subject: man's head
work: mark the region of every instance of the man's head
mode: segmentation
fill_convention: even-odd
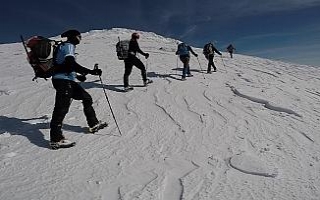
[[[79,44],[81,40],[81,33],[77,30],[72,29],[70,30],[69,30],[61,34],[62,39],[63,38],[66,37],[68,41],[71,41],[69,42],[75,45]]]
[[[140,38],[139,34],[135,32],[136,33],[132,33],[131,38],[135,40],[139,39]]]

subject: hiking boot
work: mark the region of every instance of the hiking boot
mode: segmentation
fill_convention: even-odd
[[[186,77],[182,77],[181,80],[184,81],[186,80]]]
[[[50,144],[51,149],[56,150],[60,148],[67,148],[75,146],[76,143],[74,142],[72,142],[66,139],[63,139],[57,142],[50,141],[49,146]]]
[[[127,87],[124,87],[124,91],[127,92],[128,91],[133,90],[133,87],[129,86],[125,86]]]
[[[206,72],[209,74],[212,74],[212,72],[210,71]]]
[[[147,86],[148,84],[153,83],[153,81],[149,79],[148,78],[145,82],[144,80],[144,86]]]
[[[188,74],[187,77],[193,77],[193,75],[192,74]]]
[[[100,120],[97,124],[91,127],[89,127],[89,133],[94,133],[100,130],[101,129],[102,129],[108,126],[109,125],[105,122],[101,121]]]

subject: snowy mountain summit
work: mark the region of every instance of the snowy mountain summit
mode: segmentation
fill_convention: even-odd
[[[0,90],[0,199],[6,200],[31,199],[80,199],[131,200],[135,199],[150,200],[236,200],[240,199],[253,200],[316,200],[320,198],[320,68],[293,64],[236,54],[232,59],[221,49],[223,55],[214,57],[218,72],[206,74],[207,61],[199,48],[192,48],[199,55],[198,59],[191,55],[190,66],[193,77],[187,77],[187,81],[181,81],[182,64],[175,54],[178,40],[163,37],[154,33],[138,31],[140,35],[139,44],[142,50],[150,54],[149,59],[139,56],[146,66],[148,77],[154,82],[144,88],[139,69],[133,68],[129,83],[136,89],[128,93],[123,93],[123,84],[124,62],[117,59],[115,48],[118,38],[129,39],[134,30],[119,29],[96,30],[81,34],[83,38],[77,49],[77,60],[80,64],[89,68],[98,63],[103,72],[101,76],[104,86],[96,76],[88,76],[86,82],[80,84],[92,95],[97,116],[109,123],[108,127],[95,134],[86,134],[86,124],[81,102],[73,101],[64,122],[63,130],[66,137],[77,142],[77,146],[67,149],[51,150],[48,145],[49,135],[49,125],[54,104],[55,93],[50,80],[32,81],[33,72],[26,60],[24,49],[20,43],[6,44],[0,45],[0,65],[1,69]],[[121,131],[120,135],[110,111],[103,89],[105,89]]]

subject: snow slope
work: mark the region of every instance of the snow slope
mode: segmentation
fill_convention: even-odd
[[[55,92],[50,81],[39,80],[34,83],[32,70],[28,65],[22,45],[17,43],[0,45],[0,194],[0,200],[33,199],[77,199],[132,200],[136,199],[151,200],[236,200],[240,199],[251,200],[263,199],[286,200],[320,200],[320,68],[292,64],[235,54],[233,60],[223,51],[223,58],[215,57],[215,63],[219,71],[210,75],[205,73],[207,62],[199,49],[193,48],[199,55],[199,61],[193,56],[190,61],[193,77],[180,82],[182,65],[175,55],[177,41],[147,32],[141,32],[140,46],[143,51],[150,53],[150,58],[146,60],[140,55],[141,60],[146,64],[149,78],[155,82],[146,88],[142,87],[140,71],[135,67],[130,77],[130,84],[136,87],[132,92],[122,93],[124,62],[116,60],[115,45],[119,36],[123,39],[128,39],[133,31],[125,29],[113,29],[111,30],[97,30],[84,33],[82,42],[77,48],[79,63],[90,68],[97,62],[103,71],[102,80],[120,128],[122,136],[116,127],[106,100],[101,83],[98,77],[88,75],[86,83],[80,83],[92,96],[98,117],[110,123],[109,127],[94,135],[86,134],[86,125],[81,102],[73,101],[65,120],[63,130],[67,138],[78,143],[74,148],[55,150],[48,149],[49,125],[54,103]]]

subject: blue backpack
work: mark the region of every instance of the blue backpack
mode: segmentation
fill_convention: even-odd
[[[184,43],[180,43],[178,46],[177,54],[180,55],[189,55],[189,53],[188,46]]]

